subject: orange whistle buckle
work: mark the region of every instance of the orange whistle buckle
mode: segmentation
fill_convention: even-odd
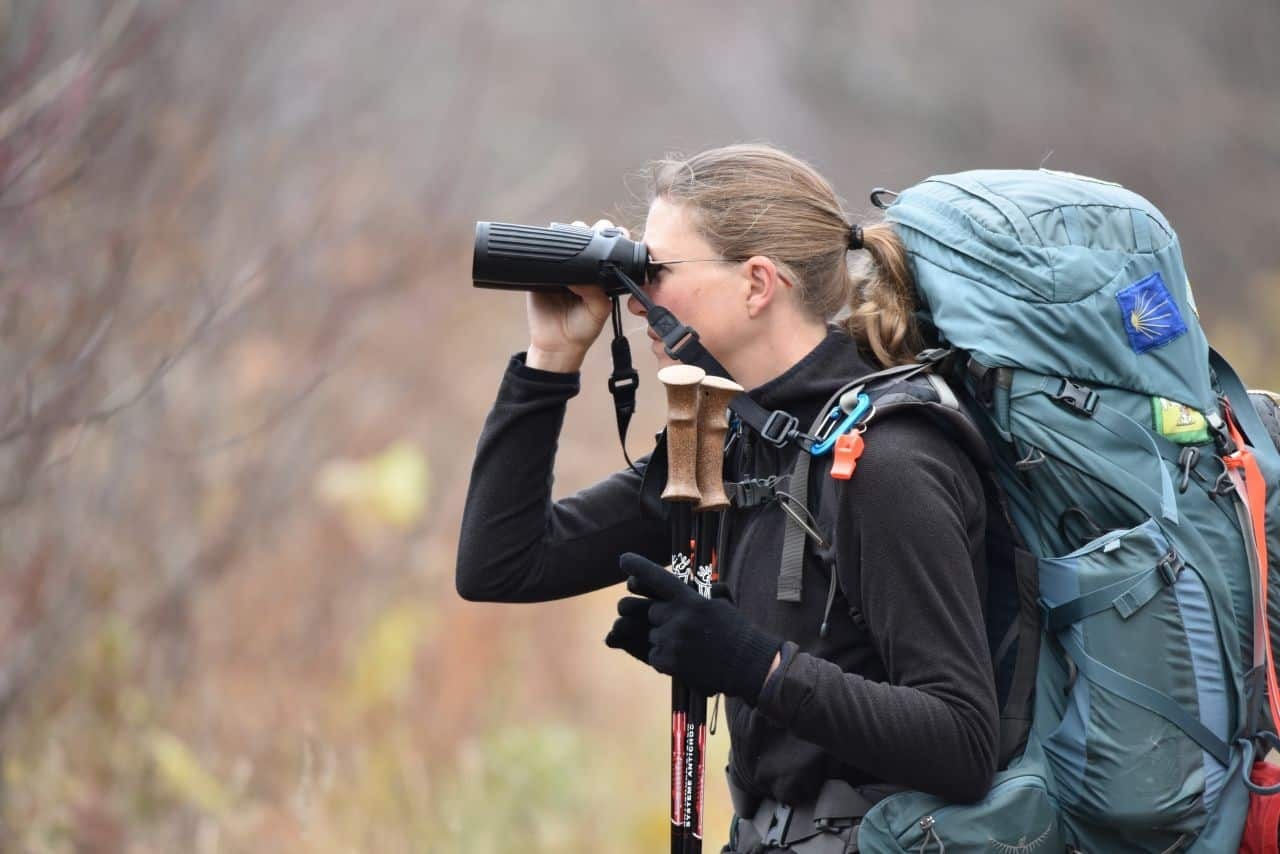
[[[833,478],[845,480],[850,479],[856,466],[856,462],[864,450],[864,441],[860,432],[851,432],[838,437],[833,449],[833,460],[830,473]]]

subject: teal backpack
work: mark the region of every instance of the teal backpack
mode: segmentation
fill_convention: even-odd
[[[988,621],[1002,704],[1002,769],[985,800],[953,806],[918,791],[893,794],[866,813],[859,834],[861,852],[1236,851],[1249,802],[1248,773],[1267,718],[1268,646],[1258,628],[1271,618],[1271,637],[1280,639],[1280,578],[1269,569],[1280,557],[1280,455],[1262,418],[1275,403],[1251,398],[1230,366],[1209,347],[1200,325],[1175,233],[1154,205],[1115,184],[1058,172],[992,170],[933,177],[900,194],[884,211],[906,245],[923,305],[919,315],[940,348],[927,356],[934,374],[950,380],[931,403],[958,409],[981,433],[1016,541],[1003,578],[991,578]],[[898,395],[913,384],[898,375]]]

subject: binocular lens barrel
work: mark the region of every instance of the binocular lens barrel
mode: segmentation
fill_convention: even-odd
[[[526,291],[559,290],[568,285],[595,284],[603,286],[609,294],[626,293],[626,289],[605,273],[606,263],[615,266],[637,283],[644,283],[648,254],[645,245],[625,238],[619,228],[608,228],[598,232],[583,227],[554,223],[549,227],[478,221],[473,254],[473,283],[475,287]]]

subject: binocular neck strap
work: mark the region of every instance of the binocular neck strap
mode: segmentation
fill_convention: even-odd
[[[612,363],[613,369],[608,381],[608,389],[613,399],[619,437],[625,459],[629,468],[639,474],[627,453],[626,438],[628,427],[635,410],[636,393],[639,385],[639,376],[632,364],[630,345],[623,332],[620,303],[618,296],[612,296],[612,323],[614,336],[611,343]]]
[[[726,368],[700,343],[697,331],[683,324],[669,310],[655,304],[634,281],[615,265],[605,264],[602,275],[616,278],[645,308],[647,324],[662,340],[665,353],[674,360],[701,368],[711,375],[733,380]],[[728,407],[740,420],[778,448],[796,440],[806,450],[812,442],[812,438],[800,430],[798,419],[784,411],[768,411],[745,393],[741,392],[728,402]],[[636,373],[631,368],[629,345],[622,336],[618,297],[614,297],[614,374],[610,379],[610,389],[612,394],[616,377],[626,370],[634,378]],[[625,457],[625,427],[617,393],[615,397],[615,408],[618,414],[619,429]],[[635,378],[630,386],[631,411],[634,412],[634,399],[639,380]],[[620,352],[625,353],[625,367],[619,356]]]

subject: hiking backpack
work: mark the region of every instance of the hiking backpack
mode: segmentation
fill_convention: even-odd
[[[1060,851],[1228,852],[1238,848],[1249,797],[1247,779],[1258,733],[1270,726],[1264,703],[1276,686],[1267,634],[1280,639],[1280,579],[1271,568],[1280,554],[1280,429],[1274,395],[1249,395],[1232,369],[1205,341],[1173,228],[1152,204],[1115,184],[1053,171],[991,171],[933,177],[900,194],[884,211],[906,246],[921,301],[919,318],[936,345],[920,365],[860,379],[838,394],[810,433],[831,427],[869,396],[881,420],[897,408],[940,413],[992,474],[991,511],[1012,523],[1013,539],[992,546],[986,615],[1001,704],[1001,769],[988,795],[976,805],[955,805],[913,790],[889,796],[865,815],[858,838],[861,852]],[[831,479],[803,453],[790,483],[820,509]],[[779,595],[798,579],[805,533],[796,525],[784,542]]]

